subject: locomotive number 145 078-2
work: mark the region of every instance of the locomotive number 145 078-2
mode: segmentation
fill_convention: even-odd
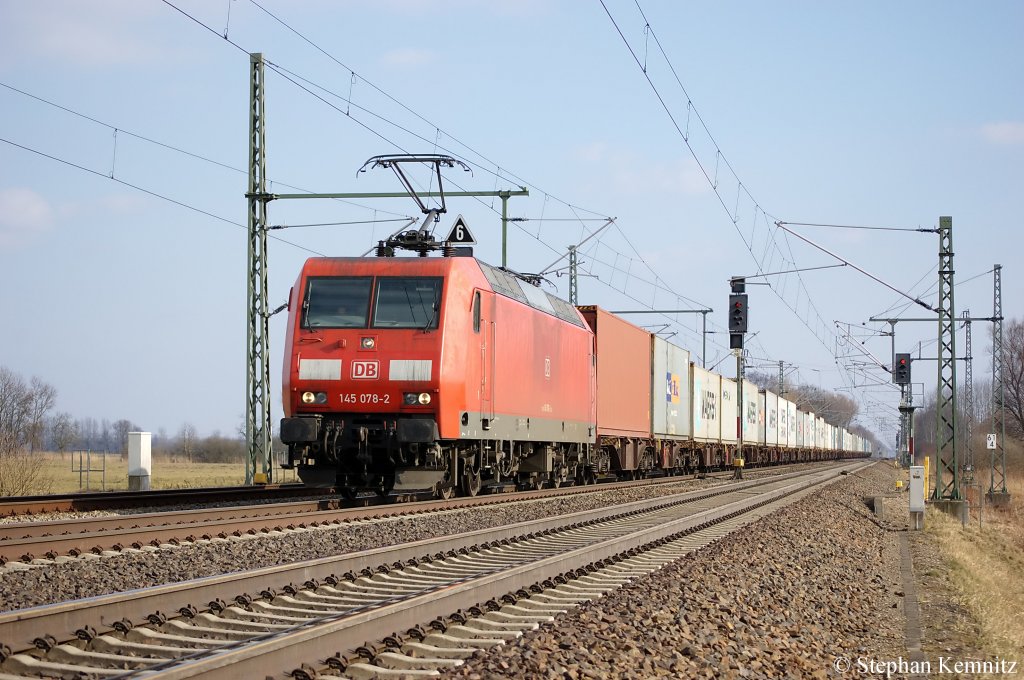
[[[386,405],[390,403],[390,394],[366,393],[359,394],[355,393],[344,393],[340,395],[342,404],[359,404],[363,405],[380,404]]]

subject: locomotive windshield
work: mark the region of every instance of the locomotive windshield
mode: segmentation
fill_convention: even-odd
[[[437,328],[439,314],[442,279],[422,277],[378,278],[372,326],[376,328]]]
[[[309,279],[303,307],[303,328],[414,328],[429,329],[438,327],[442,279],[438,277],[377,277],[375,287],[373,277],[315,277]],[[370,319],[372,290],[373,294],[372,319]]]
[[[336,328],[366,328],[369,309],[372,277],[319,277],[309,279],[306,298],[303,304],[304,313],[303,326],[309,328],[315,327]]]

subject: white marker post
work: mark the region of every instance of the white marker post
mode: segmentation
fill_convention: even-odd
[[[128,437],[128,485],[129,491],[150,491],[151,471],[151,432],[129,432]]]
[[[910,471],[909,506],[911,525],[912,530],[922,530],[924,526],[925,502],[925,468],[922,466],[911,466]]]

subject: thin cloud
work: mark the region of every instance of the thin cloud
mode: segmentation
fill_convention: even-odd
[[[17,60],[46,60],[92,68],[148,63],[167,58],[169,53],[176,50],[153,39],[155,33],[149,25],[157,19],[160,8],[150,3],[122,0],[100,3],[50,0],[46,2],[9,3],[0,32],[0,65],[15,66]]]
[[[982,126],[981,131],[983,138],[994,144],[1003,145],[1007,145],[1024,144],[1024,122],[1001,122],[997,123],[990,123]]]
[[[10,249],[27,243],[36,235],[46,231],[53,225],[54,211],[42,196],[27,188],[0,189],[0,249]]]

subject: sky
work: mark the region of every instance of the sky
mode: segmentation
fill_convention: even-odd
[[[0,348],[0,364],[25,377],[39,376],[58,390],[57,409],[81,417],[131,420],[147,431],[174,433],[187,421],[204,434],[237,432],[244,419],[246,391],[247,185],[250,51],[265,55],[267,173],[273,193],[401,191],[391,171],[359,168],[378,153],[437,153],[457,156],[471,167],[445,170],[446,189],[489,192],[526,186],[530,195],[509,200],[508,267],[521,272],[546,272],[545,288],[567,298],[566,248],[580,244],[580,303],[628,310],[709,309],[706,364],[732,376],[725,329],[730,276],[749,275],[750,310],[749,366],[776,373],[781,360],[789,379],[851,394],[862,404],[859,421],[890,443],[895,436],[897,392],[875,362],[888,365],[892,341],[870,317],[933,318],[933,313],[850,267],[817,269],[839,261],[780,228],[777,222],[914,298],[937,305],[938,236],[928,232],[796,226],[801,223],[930,230],[952,215],[957,315],[992,316],[992,265],[1001,263],[1004,315],[1023,318],[1020,201],[1024,187],[1024,5],[1016,1],[842,3],[631,0],[481,2],[465,0],[292,1],[262,0],[0,0]],[[389,199],[273,201],[267,211],[274,230],[268,256],[269,304],[283,304],[306,257],[358,255],[420,213],[411,198]],[[436,230],[445,235],[460,214],[477,238],[476,256],[501,265],[500,200],[451,197]],[[669,337],[702,361],[699,313],[630,317]],[[895,349],[934,358],[937,322],[896,324]],[[279,394],[285,314],[270,324],[272,420],[281,417]],[[989,323],[973,323],[975,380],[990,377]],[[914,364],[916,397],[935,392],[936,362]],[[417,187],[437,188],[417,172]]]

